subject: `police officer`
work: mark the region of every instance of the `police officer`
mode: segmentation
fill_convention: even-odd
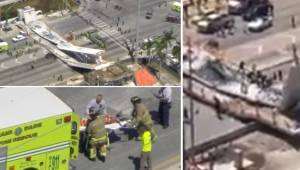
[[[91,113],[90,114],[91,122],[88,124],[87,129],[87,133],[89,148],[89,153],[88,155],[90,159],[94,161],[96,160],[97,152],[98,150],[99,159],[103,161],[105,161],[105,160],[107,153],[108,138],[107,129],[106,131],[104,124],[104,116],[99,114],[101,113],[99,111],[95,111]]]
[[[141,126],[145,126],[151,133],[152,139],[154,142],[157,138],[157,135],[154,129],[153,124],[154,124],[148,109],[146,107],[142,102],[140,98],[136,96],[135,96],[131,98],[131,103],[133,104],[134,108],[132,112],[132,122],[133,124],[136,128],[139,134],[140,137],[142,133],[140,128]]]
[[[159,112],[160,122],[165,130],[167,128],[169,127],[169,114],[171,106],[172,96],[172,91],[171,87],[162,87],[159,91],[159,93],[157,94],[154,93],[153,95],[160,100],[159,107]]]
[[[106,107],[106,103],[103,99],[103,98],[102,94],[98,94],[95,99],[92,99],[88,104],[86,108],[86,114],[89,115],[90,113],[90,109],[93,108],[95,112],[98,111],[99,111],[100,115],[108,114],[107,113]]]

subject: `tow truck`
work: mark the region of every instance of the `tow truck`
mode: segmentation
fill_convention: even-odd
[[[18,88],[11,87],[0,89],[0,99],[1,105],[0,112],[1,116],[0,125],[0,170],[67,170],[70,168],[69,163],[70,160],[75,160],[78,156],[80,118],[78,114],[74,113],[71,107],[70,107],[45,88]]]

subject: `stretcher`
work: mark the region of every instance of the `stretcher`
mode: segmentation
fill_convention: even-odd
[[[104,118],[105,128],[109,130],[117,130],[121,128],[132,128],[131,123],[131,121],[129,119],[122,117],[111,115],[105,115]],[[88,117],[82,117],[80,121],[80,131],[82,132],[86,130],[87,123],[88,121]]]

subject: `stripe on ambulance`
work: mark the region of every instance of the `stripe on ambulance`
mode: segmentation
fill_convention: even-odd
[[[66,148],[70,146],[70,143],[68,142],[64,142],[57,144],[49,146],[48,146],[41,148],[28,151],[12,155],[8,156],[7,156],[0,158],[0,163],[2,163],[6,161],[10,161],[22,158],[29,156],[30,156],[43,153],[46,152],[52,151],[60,149],[62,149]]]

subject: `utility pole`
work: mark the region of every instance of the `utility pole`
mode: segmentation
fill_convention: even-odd
[[[296,42],[294,40],[292,43],[292,49],[294,61],[297,67],[298,65],[299,67],[299,61],[298,57],[297,50]]]
[[[136,46],[135,51],[136,49],[135,53],[135,57],[134,59],[135,61],[135,65],[137,62],[138,52],[137,50],[139,46],[139,24],[140,10],[140,0],[137,0],[137,8],[138,6],[137,12],[136,27]]]
[[[297,51],[296,41],[296,37],[292,37],[292,46],[293,58],[296,65],[297,66],[299,66],[299,61]],[[296,28],[295,19],[294,15],[293,17],[292,15],[292,20],[291,24],[292,28]]]
[[[194,128],[194,102],[191,96],[190,99],[190,118],[191,134],[191,148],[193,149],[195,145],[195,138],[194,133],[195,135]],[[190,79],[189,77],[188,88],[190,93],[193,94],[193,85],[192,78],[191,78],[193,70],[192,69],[192,54],[191,45],[191,41],[192,40],[188,39],[188,48],[189,66],[189,73]],[[190,156],[192,157],[192,162],[194,163],[195,161],[194,152],[192,151]]]

